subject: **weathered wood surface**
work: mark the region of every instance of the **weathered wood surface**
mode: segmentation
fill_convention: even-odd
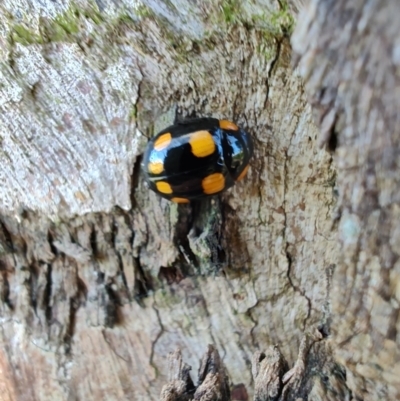
[[[2,59],[0,74],[1,209],[0,252],[0,400],[158,400],[162,386],[168,382],[168,353],[180,347],[183,360],[195,368],[210,342],[220,354],[229,378],[233,396],[252,398],[251,355],[277,345],[292,371],[286,375],[288,396],[320,400],[348,399],[350,386],[355,396],[369,401],[397,394],[396,287],[396,172],[397,48],[394,39],[396,5],[388,2],[379,12],[373,9],[379,2],[310,1],[292,38],[300,62],[298,71],[291,68],[292,50],[286,35],[292,22],[284,1],[228,2],[125,2],[74,3],[33,2],[29,15],[22,1],[4,1],[0,6],[0,52]],[[185,115],[224,117],[234,120],[252,133],[257,151],[247,179],[220,198],[178,208],[146,191],[140,173],[140,154],[153,122],[165,111],[174,114],[176,110]],[[318,327],[325,338],[332,331],[332,341],[324,338],[308,347],[303,333]],[[337,137],[336,159],[339,175],[337,183],[334,158],[318,144]],[[322,135],[317,130],[299,72],[305,77]],[[350,371],[350,382],[331,355],[331,348]],[[289,7],[295,16],[302,3],[293,1]],[[341,215],[336,211],[337,185]],[[340,225],[333,225],[333,217],[340,218]]]
[[[332,312],[332,330],[335,354],[348,369],[349,382],[357,398],[367,400],[400,399],[399,303],[400,263],[400,173],[399,166],[400,144],[400,62],[399,21],[400,3],[392,1],[362,1],[350,2],[344,1],[311,1],[293,38],[294,48],[299,54],[299,68],[306,81],[306,87],[322,131],[322,140],[335,145],[335,163],[338,171],[337,184],[339,191],[339,217],[340,261],[333,277],[331,294]]]
[[[305,335],[301,343],[298,358],[290,371],[288,365],[278,346],[271,346],[263,352],[259,351],[255,352],[252,359],[252,371],[254,383],[254,401],[316,400],[333,401],[337,400],[348,401],[352,399],[352,395],[346,384],[346,370],[333,359],[332,353],[327,342],[323,340],[323,336],[320,332],[316,331]],[[181,352],[177,351],[169,355],[170,365],[170,374],[169,381],[162,389],[160,401],[248,401],[248,395],[244,387],[238,385],[229,392],[229,379],[226,374],[226,369],[215,347],[209,346],[201,362],[196,386],[190,378],[190,367],[183,362]]]

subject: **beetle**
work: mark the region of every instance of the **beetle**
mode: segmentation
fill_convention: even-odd
[[[148,142],[144,155],[142,164],[146,181],[150,189],[165,198],[178,203],[188,203],[192,200],[214,195],[232,186],[246,175],[253,152],[253,142],[251,136],[231,121],[212,118],[198,118],[178,122],[164,129]]]

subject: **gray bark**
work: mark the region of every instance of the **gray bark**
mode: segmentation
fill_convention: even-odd
[[[196,368],[209,344],[196,387],[200,397],[225,397],[248,399],[350,399],[350,393],[364,400],[397,395],[396,278],[397,194],[397,54],[395,38],[397,4],[388,2],[376,11],[379,2],[311,1],[299,16],[292,41],[300,68],[291,67],[292,51],[288,37],[302,2],[266,1],[146,2],[58,3],[5,1],[0,6],[1,99],[0,282],[0,400],[158,400],[164,384],[173,393],[187,389],[187,365]],[[247,179],[218,198],[178,207],[147,191],[140,170],[140,155],[148,137],[177,111],[184,116],[192,115],[230,118],[251,133],[257,148]],[[178,361],[169,378],[167,354],[179,348]],[[330,144],[334,155],[319,146],[321,142]],[[210,357],[220,370],[208,370]]]
[[[349,381],[356,397],[365,400],[400,398],[400,361],[398,328],[399,238],[399,205],[400,197],[398,156],[400,147],[399,93],[399,21],[396,16],[400,10],[400,3],[388,1],[327,2],[311,1],[293,40],[294,48],[299,54],[299,68],[307,82],[306,86],[321,129],[321,140],[333,145],[338,175],[339,200],[338,235],[341,250],[339,262],[333,278],[331,295],[332,313],[332,336],[336,358],[348,368]]]

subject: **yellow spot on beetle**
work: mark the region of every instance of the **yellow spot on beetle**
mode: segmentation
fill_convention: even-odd
[[[214,140],[212,136],[208,131],[202,130],[203,131],[198,131],[191,134],[190,133],[189,142],[191,146],[192,152],[196,157],[205,157],[210,155],[214,153],[215,149],[215,144]]]
[[[215,173],[205,177],[202,181],[202,187],[205,194],[212,194],[217,193],[223,190],[225,186],[225,179],[222,173]]]
[[[227,120],[220,120],[219,123],[220,128],[222,129],[238,131],[239,130],[238,126],[231,122]]]
[[[172,139],[172,138],[170,133],[166,133],[162,135],[154,142],[154,149],[158,151],[160,151],[166,148],[170,143]]]
[[[148,163],[148,171],[153,174],[159,174],[163,172],[164,168],[163,162],[159,160],[156,161]]]
[[[246,165],[246,166],[237,178],[236,181],[239,181],[243,179],[247,173],[249,168],[249,165]]]
[[[167,182],[163,181],[159,181],[155,183],[156,186],[158,191],[161,193],[166,194],[170,194],[173,192],[171,186]]]
[[[176,197],[172,197],[174,198],[171,198],[171,201],[178,203],[188,203],[190,202],[189,199]]]

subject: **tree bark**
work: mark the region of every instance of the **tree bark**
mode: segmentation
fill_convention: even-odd
[[[47,3],[32,2],[31,14],[24,13],[22,0],[0,4],[1,39],[0,170],[0,363],[0,400],[167,400],[171,394],[197,399],[290,399],[329,400],[354,398],[372,400],[398,395],[397,284],[398,189],[397,142],[398,43],[395,36],[398,7],[394,2],[362,1],[353,2],[312,0],[302,10],[302,2],[266,1],[147,2]],[[146,190],[140,170],[141,154],[148,137],[173,121],[174,115],[227,117],[245,128],[255,140],[255,155],[247,179],[219,197],[177,206]],[[288,37],[298,15],[297,28],[291,37],[299,68],[291,67],[292,50]],[[206,350],[195,385],[188,378],[189,366],[197,367]],[[169,367],[166,356],[180,347]],[[319,146],[328,143],[332,153]]]
[[[330,144],[334,149],[339,195],[338,230],[341,250],[339,262],[332,282],[332,336],[336,356],[348,369],[348,374],[356,399],[398,399],[400,395],[400,360],[398,328],[399,323],[398,302],[400,238],[399,207],[400,196],[398,155],[400,151],[399,134],[399,71],[400,59],[398,33],[400,22],[395,16],[400,12],[400,6],[397,2],[361,1],[351,3],[344,1],[311,1],[293,40],[295,49],[299,54],[299,68],[307,80],[306,86],[321,129],[322,141]]]

